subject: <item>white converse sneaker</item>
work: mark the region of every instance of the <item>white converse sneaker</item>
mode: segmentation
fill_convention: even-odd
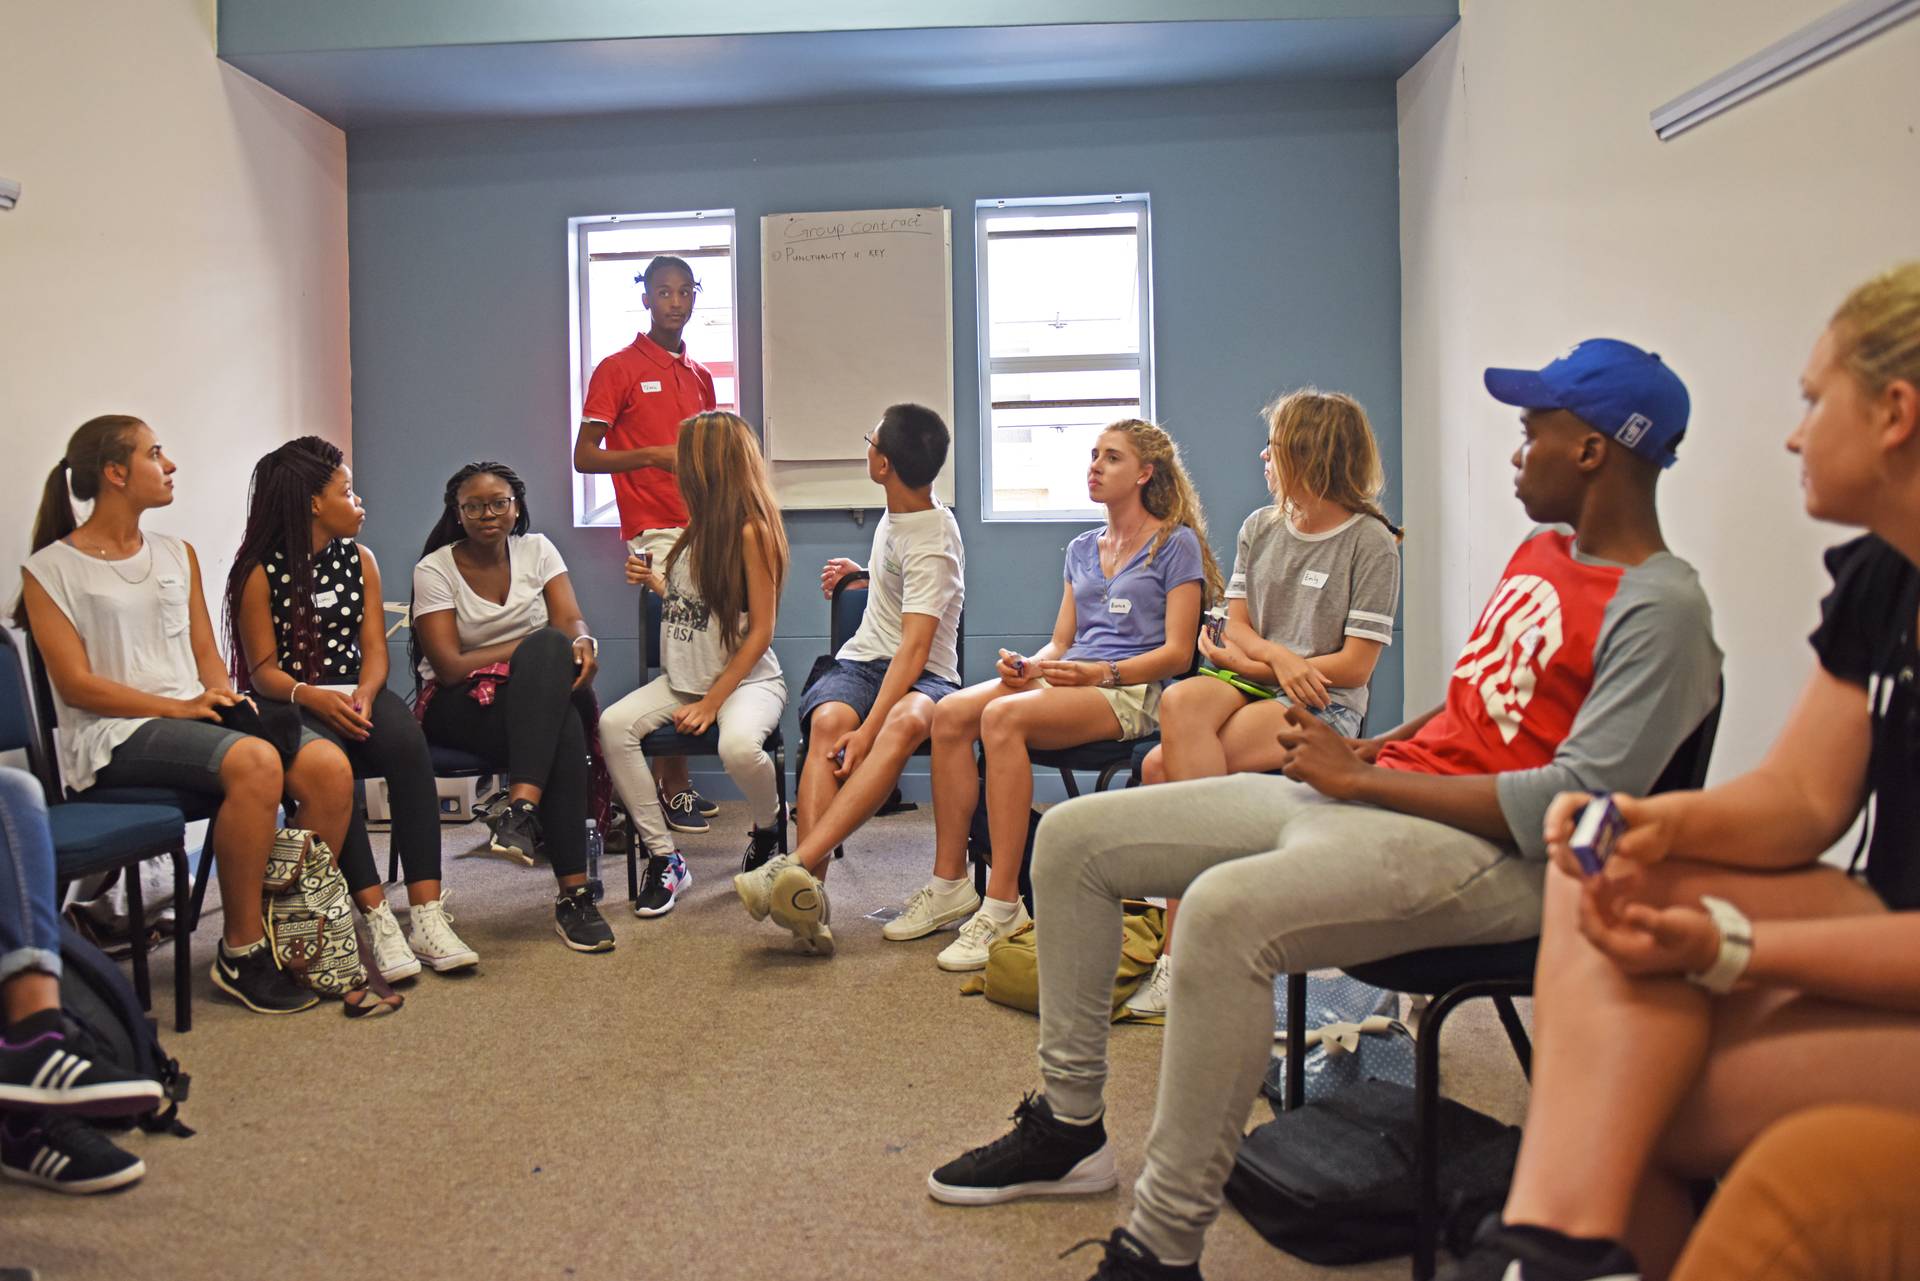
[[[773,882],[784,869],[798,865],[796,860],[790,853],[775,856],[751,871],[738,874],[733,878],[736,891],[746,909],[755,920],[763,920],[769,915]]]
[[[1163,953],[1157,960],[1151,972],[1126,1002],[1123,1008],[1133,1015],[1142,1017],[1163,1016],[1167,1013],[1171,978],[1171,953]]]
[[[834,951],[834,941],[830,925],[830,902],[824,885],[802,865],[795,860],[776,877],[769,897],[770,911],[776,921],[790,930],[798,941],[814,955],[831,956]]]
[[[385,901],[363,912],[372,937],[375,964],[383,977],[389,983],[418,975],[422,964],[410,947],[389,905]]]
[[[905,941],[923,937],[953,922],[961,920],[975,912],[981,906],[981,899],[972,886],[964,883],[957,888],[944,893],[932,884],[924,886],[909,897],[901,913],[883,926],[883,937],[892,941]]]
[[[942,970],[961,972],[984,969],[987,963],[990,946],[1032,921],[1023,903],[1017,907],[1014,917],[1003,923],[998,921],[983,908],[975,913],[960,929],[958,938],[937,956],[936,961]]]
[[[436,972],[446,972],[472,966],[478,963],[478,954],[463,941],[452,928],[452,917],[446,906],[449,894],[440,899],[414,906],[411,911],[413,928],[412,943],[415,954]]]

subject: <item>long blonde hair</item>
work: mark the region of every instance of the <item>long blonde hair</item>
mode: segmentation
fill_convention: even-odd
[[[736,414],[714,410],[682,421],[677,447],[677,479],[689,512],[689,523],[667,555],[664,575],[684,552],[693,555],[692,575],[726,650],[736,648],[741,636],[739,619],[748,607],[744,528],[758,527],[777,601],[789,565],[789,547],[778,505],[773,495],[763,456],[750,426]]]
[[[1301,492],[1377,519],[1400,541],[1405,532],[1389,520],[1376,502],[1385,487],[1385,473],[1366,411],[1352,396],[1306,386],[1277,398],[1262,411],[1269,427],[1268,450],[1276,481],[1276,504],[1289,513],[1292,507],[1291,493]]]
[[[1837,309],[1830,322],[1840,346],[1840,358],[1869,394],[1878,395],[1889,383],[1903,379],[1920,387],[1920,259],[1891,268],[1855,288]]]
[[[1202,505],[1181,461],[1178,446],[1164,429],[1145,420],[1129,419],[1110,423],[1102,432],[1123,432],[1140,461],[1153,467],[1140,495],[1144,508],[1163,523],[1149,546],[1147,562],[1149,566],[1177,527],[1186,526],[1194,532],[1201,548],[1206,584],[1203,606],[1224,597],[1225,581],[1209,545],[1207,523]]]

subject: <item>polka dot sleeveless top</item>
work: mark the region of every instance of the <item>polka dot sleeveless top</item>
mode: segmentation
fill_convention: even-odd
[[[302,655],[290,655],[292,636],[292,582],[281,551],[270,553],[265,564],[270,590],[269,606],[276,633],[277,662],[293,679],[319,684],[357,683],[361,668],[360,633],[364,613],[362,561],[357,544],[351,539],[335,539],[314,554],[311,613],[314,639],[312,652]]]

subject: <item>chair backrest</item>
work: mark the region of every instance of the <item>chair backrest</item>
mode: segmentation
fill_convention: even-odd
[[[50,800],[56,797],[50,770],[50,735],[42,718],[36,715],[35,703],[29,692],[28,663],[23,650],[31,644],[29,638],[8,626],[6,643],[0,646],[0,751],[24,751],[27,757],[30,769],[40,781]],[[50,694],[42,694],[39,708],[51,710]]]
[[[651,591],[641,589],[639,593],[641,599],[640,614],[642,658],[641,685],[647,684],[661,667],[661,634],[663,619],[663,603],[660,597]]]
[[[1648,794],[1697,789],[1704,785],[1717,735],[1717,729],[1724,701],[1724,676],[1719,683],[1714,704],[1702,721],[1676,751]]]
[[[869,586],[869,574],[863,571],[846,575],[835,586],[830,605],[829,654],[836,654],[858,629],[866,608]],[[956,663],[964,685],[965,612],[956,626]]]

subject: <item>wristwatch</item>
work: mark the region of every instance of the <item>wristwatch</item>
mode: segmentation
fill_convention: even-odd
[[[573,642],[575,649],[581,641],[587,642],[590,647],[590,651],[592,656],[597,660],[599,648],[597,638],[590,635],[576,637]]]
[[[1718,930],[1720,937],[1719,953],[1713,964],[1704,971],[1687,975],[1688,980],[1716,995],[1724,995],[1731,991],[1746,969],[1751,959],[1753,943],[1752,925],[1748,917],[1729,901],[1713,896],[1702,896],[1701,903]]]

